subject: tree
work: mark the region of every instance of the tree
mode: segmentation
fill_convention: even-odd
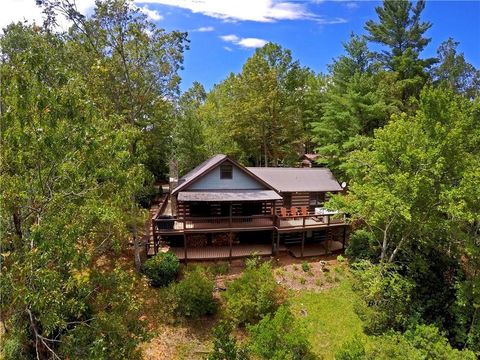
[[[232,74],[223,82],[215,87],[207,97],[205,105],[205,116],[207,149],[218,153],[219,148],[245,162],[264,166],[295,163],[306,140],[304,118],[301,111],[302,97],[306,90],[306,82],[311,73],[299,65],[298,61],[293,61],[290,51],[276,44],[270,43],[256,50],[255,54],[247,60],[239,74]],[[220,129],[223,136],[217,137]]]
[[[70,30],[67,46],[71,46],[76,54],[74,63],[78,72],[86,76],[87,90],[101,113],[105,116],[116,113],[119,124],[128,124],[137,129],[136,136],[131,138],[130,151],[137,162],[148,166],[151,173],[159,177],[165,174],[166,162],[159,154],[168,154],[167,148],[170,131],[168,125],[172,112],[172,99],[178,92],[179,77],[177,72],[181,67],[187,34],[175,31],[168,33],[148,21],[145,15],[128,0],[108,0],[97,3],[93,14],[89,19],[77,12],[73,3],[69,0],[54,1],[44,0],[45,11],[53,16],[62,11],[74,24]],[[131,227],[135,251],[134,257],[137,270],[141,268],[140,252],[142,248],[142,239],[137,233],[137,226],[132,222]],[[147,185],[152,183],[153,177],[143,179]],[[133,207],[136,199],[134,193],[131,198]]]
[[[199,109],[204,104],[206,97],[206,93],[202,85],[198,82],[194,82],[191,87],[180,97],[178,113],[172,134],[173,140],[173,155],[178,162],[179,174],[184,174],[208,158],[205,147],[204,132],[204,127]]]
[[[376,260],[381,264],[398,263],[403,265],[396,272],[414,284],[411,307],[425,322],[442,324],[453,344],[460,348],[470,346],[477,351],[476,343],[478,338],[478,307],[479,301],[477,288],[479,281],[478,270],[479,218],[478,198],[480,134],[478,128],[478,101],[471,101],[445,88],[427,88],[422,92],[416,113],[410,116],[406,115],[396,116],[382,129],[377,129],[370,147],[350,154],[349,159],[351,181],[349,195],[342,197],[335,197],[329,207],[341,208],[352,216],[352,220],[364,225],[364,229],[370,232],[377,244],[373,249],[369,247],[370,254],[380,253]]]
[[[440,45],[437,51],[439,62],[437,66],[433,70],[433,77],[436,83],[446,85],[453,89],[458,93],[463,94],[469,98],[473,98],[479,95],[480,89],[480,71],[478,70],[471,64],[466,61],[463,53],[457,53],[457,49],[459,42],[454,41],[451,37]]]
[[[259,324],[248,326],[248,331],[250,335],[249,347],[250,351],[261,359],[276,360],[288,359],[297,360],[314,358],[310,352],[310,346],[305,328],[295,321],[294,317],[287,306],[282,306],[273,314],[268,314],[260,320]]]
[[[364,38],[352,35],[350,41],[344,45],[346,54],[341,56],[330,66],[331,76],[327,84],[323,102],[323,114],[311,124],[313,139],[317,146],[317,150],[327,161],[329,166],[340,178],[346,175],[342,165],[347,154],[356,149],[362,148],[368,144],[374,130],[385,125],[392,114],[398,111],[399,105],[395,82],[395,76],[383,71],[379,72]]]
[[[378,43],[389,48],[376,55],[385,68],[396,72],[403,88],[402,100],[406,102],[410,96],[417,96],[428,78],[428,73],[425,71],[437,61],[433,58],[427,59],[419,59],[420,54],[425,47],[430,42],[429,38],[423,37],[427,30],[431,27],[431,23],[421,21],[421,14],[425,7],[425,0],[419,0],[414,4],[407,0],[384,0],[383,6],[376,7],[376,12],[379,18],[379,23],[372,20],[367,21],[365,28],[369,33],[367,37],[370,41]]]
[[[138,320],[138,301],[132,292],[134,278],[120,266],[119,253],[127,243],[129,230],[127,225],[141,220],[143,216],[136,207],[132,212],[131,197],[142,185],[145,171],[132,156],[129,150],[132,139],[138,138],[138,129],[129,124],[120,123],[117,114],[106,116],[99,111],[89,92],[89,88],[83,73],[78,72],[72,62],[76,54],[62,35],[19,24],[11,24],[0,38],[2,52],[0,99],[1,153],[0,183],[2,197],[0,217],[2,232],[0,299],[0,311],[6,330],[2,338],[2,355],[8,359],[34,358],[43,359],[73,358],[80,359],[103,358],[120,359],[138,357],[138,343],[145,338],[144,324]]]
[[[372,232],[376,233],[381,251],[380,261],[394,261],[399,251],[406,245],[422,238],[439,239],[447,241],[444,230],[462,224],[448,217],[445,211],[447,189],[457,189],[459,180],[477,170],[471,159],[478,154],[478,130],[475,130],[475,106],[462,98],[442,89],[428,89],[423,92],[417,113],[413,116],[394,116],[391,122],[382,129],[377,129],[371,148],[351,153],[349,163],[352,179],[349,196],[343,198],[337,197],[338,205],[343,207],[357,219],[361,219]]]

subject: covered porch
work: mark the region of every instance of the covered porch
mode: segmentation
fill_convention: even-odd
[[[272,246],[264,244],[246,244],[244,245],[233,245],[230,249],[230,246],[209,246],[193,248],[187,248],[186,250],[182,247],[170,247],[168,251],[174,253],[179,259],[183,261],[187,259],[190,260],[203,260],[230,259],[247,257],[252,255],[261,256],[272,256]]]

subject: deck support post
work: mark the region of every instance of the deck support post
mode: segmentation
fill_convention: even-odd
[[[187,236],[184,232],[184,258],[186,264],[187,261]]]
[[[229,232],[229,259],[231,262],[232,258],[232,248],[233,240],[233,236],[232,232]]]
[[[305,231],[302,231],[302,235],[301,250],[301,256],[303,259],[304,255],[304,249],[305,235]]]
[[[343,231],[343,235],[342,250],[346,249],[345,248],[346,238],[346,227],[345,225]]]

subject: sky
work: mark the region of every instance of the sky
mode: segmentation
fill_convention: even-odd
[[[343,53],[342,43],[348,41],[351,33],[364,34],[364,23],[370,19],[377,19],[375,8],[381,4],[376,1],[332,0],[146,0],[135,0],[135,6],[139,7],[156,25],[169,31],[176,30],[185,31],[189,33],[190,48],[185,54],[184,68],[181,72],[182,81],[181,88],[184,92],[195,80],[201,82],[207,90],[224,79],[231,72],[239,72],[247,58],[251,56],[257,48],[271,41],[291,50],[293,58],[299,60],[301,64],[317,72],[327,72],[327,66],[335,58]],[[464,53],[467,61],[480,69],[480,0],[470,1],[450,1],[428,0],[423,15],[423,20],[432,22],[432,26],[426,35],[433,39],[423,53],[424,57],[434,56],[440,43],[451,37],[460,43],[458,50]],[[0,28],[13,21],[27,20],[41,22],[41,11],[35,4],[37,0],[0,0]],[[95,0],[76,0],[78,9],[84,13],[90,14]]]

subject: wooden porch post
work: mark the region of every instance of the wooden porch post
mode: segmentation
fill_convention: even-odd
[[[233,236],[232,232],[229,232],[229,258],[231,261],[232,257],[232,250]]]
[[[345,248],[346,236],[346,227],[345,225],[343,231],[343,235],[342,250],[346,249]]]
[[[305,256],[304,255],[304,249],[305,235],[305,231],[302,231],[302,235],[301,250],[301,257]]]

